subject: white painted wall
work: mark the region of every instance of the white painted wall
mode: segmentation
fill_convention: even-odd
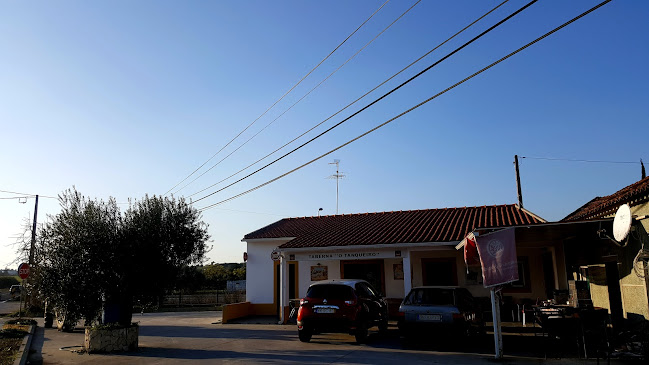
[[[271,258],[271,253],[276,247],[288,241],[280,241],[276,240],[268,241],[256,240],[252,242],[247,242],[247,247],[248,259],[246,267],[246,301],[256,304],[273,303],[274,295],[274,263]]]
[[[394,264],[402,264],[402,258],[396,258],[394,259],[384,259],[385,286],[385,291],[384,295],[388,298],[401,298],[405,297],[404,288],[404,280],[394,280]]]

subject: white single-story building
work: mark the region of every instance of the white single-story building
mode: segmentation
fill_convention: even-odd
[[[545,224],[543,219],[515,204],[503,205],[335,215],[316,217],[285,218],[246,235],[242,241],[247,242],[246,307],[238,310],[235,316],[252,315],[278,315],[283,322],[288,318],[290,300],[302,298],[311,284],[319,280],[360,278],[368,281],[388,299],[389,304],[399,303],[411,287],[425,285],[454,285],[466,287],[477,297],[488,297],[489,293],[483,286],[480,272],[468,272],[464,263],[462,250],[455,249],[469,232],[506,227],[525,227]],[[520,280],[509,287],[506,292],[510,297],[531,299],[548,297],[553,289],[567,289],[562,242],[548,243],[518,247]]]

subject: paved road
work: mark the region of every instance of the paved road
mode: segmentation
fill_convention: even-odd
[[[81,328],[71,334],[38,327],[32,347],[36,352],[32,357],[34,363],[53,364],[193,364],[197,363],[210,364],[388,364],[493,364],[493,349],[467,344],[441,348],[429,344],[403,349],[394,330],[385,338],[373,333],[367,345],[356,345],[352,336],[341,334],[315,335],[310,343],[298,342],[295,326],[247,323],[237,324],[219,324],[221,312],[193,312],[188,313],[163,313],[139,315],[134,316],[134,321],[140,321],[140,351],[132,353],[110,354],[79,354],[70,350],[81,349],[84,336]],[[504,363],[511,364],[585,364],[584,360],[570,359],[544,361],[538,358],[522,356],[514,357],[509,355]]]
[[[3,323],[1,318],[4,315],[18,311],[20,306],[20,302],[18,301],[8,301],[3,299],[0,303],[0,324]]]

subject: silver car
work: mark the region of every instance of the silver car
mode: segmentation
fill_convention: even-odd
[[[423,333],[430,336],[437,334],[447,336],[451,334],[463,336],[475,333],[484,333],[484,322],[479,307],[471,294],[467,289],[458,287],[427,286],[413,288],[405,298],[399,308],[399,318],[398,325],[401,335],[407,338]]]

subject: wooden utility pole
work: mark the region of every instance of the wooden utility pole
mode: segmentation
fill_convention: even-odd
[[[515,155],[514,163],[515,165],[516,180],[517,188],[518,204],[520,208],[523,208],[523,203],[521,186],[519,168],[518,155]]]
[[[39,195],[35,195],[35,208],[33,221],[32,234],[30,247],[29,258],[29,263],[30,267],[34,265],[34,255],[36,236],[37,219],[38,201]]]

